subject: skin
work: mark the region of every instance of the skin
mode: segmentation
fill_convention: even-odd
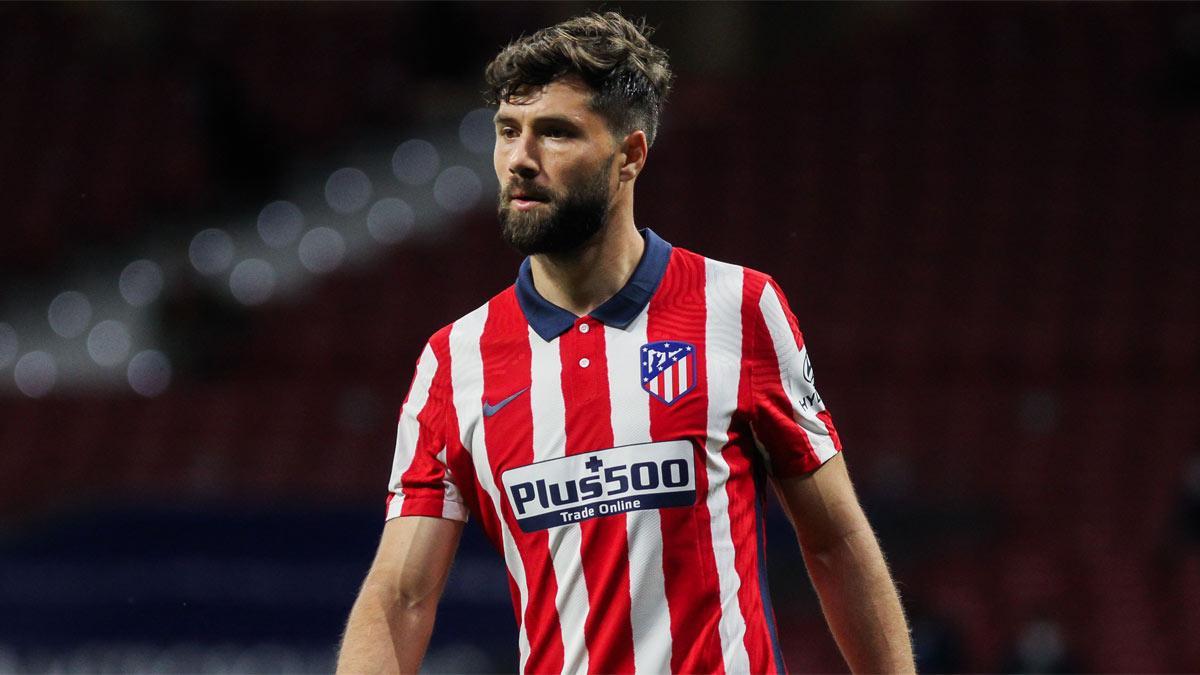
[[[606,166],[611,197],[607,221],[598,235],[577,251],[564,255],[537,254],[530,257],[534,286],[545,299],[582,317],[617,293],[631,277],[645,247],[633,221],[633,186],[645,163],[648,151],[646,136],[640,129],[616,139],[605,119],[588,107],[593,91],[577,76],[571,75],[524,93],[518,102],[502,102],[496,115],[497,137],[494,153],[494,168],[502,189],[502,207],[506,204],[513,185],[530,186],[536,192],[560,191],[583,181]],[[551,208],[553,203],[537,205],[535,209]]]
[[[337,672],[346,674],[369,673],[417,673],[425,653],[433,628],[436,610],[464,524],[454,520],[415,516],[406,516],[389,520],[385,524],[376,555],[349,617],[338,659]]]
[[[501,208],[515,208],[511,192],[520,188],[544,196],[563,193],[602,172],[607,174],[610,191],[606,222],[598,233],[575,252],[530,256],[536,290],[547,300],[580,316],[589,313],[619,291],[632,275],[645,247],[633,221],[633,185],[645,164],[648,150],[645,134],[639,130],[619,137],[588,104],[592,92],[578,77],[569,77],[523,92],[519,99],[501,104],[496,116],[497,137],[493,163],[501,188]],[[798,541],[828,622],[845,659],[854,672],[915,672],[909,633],[896,590],[875,537],[858,502],[840,453],[810,475],[776,481],[776,487],[795,529]],[[401,517],[387,521],[376,556],[350,615],[338,663],[338,673],[417,672],[431,636],[436,609],[462,530],[462,523],[435,518]],[[552,199],[525,212],[555,207]]]
[[[868,522],[853,488],[843,456],[839,453],[809,475],[775,481],[776,491],[793,525],[811,579],[820,599],[824,614],[841,652],[853,673],[914,673],[915,667],[910,635],[897,592],[875,535]]]

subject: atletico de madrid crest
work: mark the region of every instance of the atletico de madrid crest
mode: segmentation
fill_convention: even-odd
[[[696,349],[694,345],[685,342],[673,341],[661,341],[644,344],[641,348],[641,387],[664,404],[670,405],[693,390],[696,384]]]

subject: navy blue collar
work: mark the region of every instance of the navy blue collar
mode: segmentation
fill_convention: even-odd
[[[620,291],[591,312],[590,316],[609,326],[624,329],[642,312],[656,290],[665,272],[672,250],[671,245],[647,228],[640,231],[645,241],[645,247],[642,257],[629,280]],[[573,326],[578,317],[571,312],[549,302],[538,293],[533,282],[530,259],[526,258],[521,265],[515,286],[518,302],[529,324],[539,336],[548,342],[554,339]]]

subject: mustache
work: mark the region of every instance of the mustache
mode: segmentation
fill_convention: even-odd
[[[518,192],[523,193],[524,197],[535,200],[544,201],[550,201],[554,195],[530,185],[526,185],[514,182],[508,184],[504,190],[503,195],[506,200],[511,200],[513,197],[513,193]]]

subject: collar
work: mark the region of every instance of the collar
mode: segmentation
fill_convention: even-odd
[[[651,229],[639,230],[646,242],[642,257],[628,282],[612,297],[591,312],[590,316],[614,328],[625,329],[644,309],[652,297],[663,277],[672,251],[672,245],[660,238]],[[515,286],[518,302],[528,322],[535,332],[547,342],[552,341],[575,324],[578,317],[571,312],[555,305],[543,298],[534,287],[530,259],[526,258],[521,265]]]

